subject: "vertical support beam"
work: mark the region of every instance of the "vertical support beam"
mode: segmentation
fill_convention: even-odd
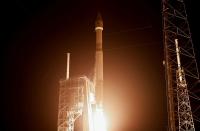
[[[70,79],[69,78],[69,74],[70,62],[70,53],[67,53],[67,65],[66,69],[67,67],[66,72],[66,80]]]

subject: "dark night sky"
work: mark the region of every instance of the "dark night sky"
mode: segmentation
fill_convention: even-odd
[[[28,1],[17,0],[7,2],[3,5],[5,9],[2,17],[3,37],[2,41],[3,57],[3,85],[2,98],[3,102],[2,107],[2,125],[0,130],[5,131],[57,131],[58,96],[59,80],[65,77],[66,61],[66,52],[71,52],[71,61],[70,76],[86,75],[91,78],[93,69],[95,48],[95,39],[94,22],[96,17],[97,11],[101,12],[104,22],[103,40],[104,56],[104,71],[105,87],[104,92],[105,98],[105,108],[109,121],[109,131],[165,131],[167,127],[166,113],[164,73],[164,68],[162,64],[163,56],[162,33],[161,1],[150,2],[150,0],[130,1],[124,0],[119,2],[115,1],[91,1],[93,2],[63,0],[51,1],[30,0]],[[193,1],[187,0],[187,5],[189,21],[191,28],[192,36],[197,57],[199,63],[200,55],[200,46],[197,32],[200,27],[195,23],[199,23],[195,15],[197,1]]]

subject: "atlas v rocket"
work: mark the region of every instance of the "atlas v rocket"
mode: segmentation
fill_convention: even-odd
[[[95,90],[96,102],[97,106],[101,106],[102,108],[103,104],[103,57],[102,40],[103,23],[103,21],[100,13],[98,13],[95,23],[96,39],[96,46],[95,63],[95,71],[94,76]]]

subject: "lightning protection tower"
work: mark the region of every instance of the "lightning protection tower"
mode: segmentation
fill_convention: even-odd
[[[189,26],[186,13],[184,1],[182,0],[162,0],[163,35],[164,51],[164,60],[166,79],[166,91],[167,95],[168,115],[168,131],[194,131],[198,124],[199,119],[200,107],[199,101],[200,102],[199,94],[195,91],[195,87],[194,83],[199,80],[199,75],[197,67],[193,45]]]

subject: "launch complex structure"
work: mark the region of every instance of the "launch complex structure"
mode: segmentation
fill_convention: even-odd
[[[163,29],[163,33],[164,55],[165,77],[166,81],[166,88],[168,112],[168,131],[195,131],[195,128],[200,131],[200,92],[196,84],[199,83],[199,74],[192,41],[191,34],[189,26],[189,23],[187,19],[186,8],[183,0],[162,0],[162,7]]]
[[[166,87],[167,104],[168,118],[168,131],[195,131],[195,128],[200,130],[200,92],[196,86],[199,81],[199,74],[196,61],[189,25],[187,18],[186,12],[185,5],[183,0],[162,0],[162,11],[163,33],[164,59]],[[83,119],[83,131],[106,131],[106,125],[104,116],[103,105],[103,58],[102,41],[103,21],[100,14],[98,14],[95,24],[96,38],[96,46],[95,65],[94,76],[93,80],[88,79],[86,76],[73,78],[69,78],[69,53],[68,55],[67,70],[66,79],[60,81],[59,100],[58,123],[58,131],[74,131],[74,124],[78,117],[82,115]]]

